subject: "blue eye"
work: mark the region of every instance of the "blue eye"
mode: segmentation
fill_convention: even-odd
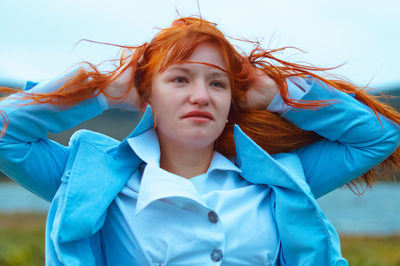
[[[182,83],[187,82],[187,79],[184,77],[176,77],[175,79],[174,77],[172,81],[176,83]]]
[[[212,83],[211,81],[211,86],[215,87],[224,88],[225,88],[225,84],[222,82],[217,81],[213,81]]]

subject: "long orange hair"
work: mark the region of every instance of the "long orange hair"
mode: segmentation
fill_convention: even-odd
[[[66,83],[54,92],[35,94],[7,88],[0,88],[0,92],[13,93],[18,92],[22,94],[24,98],[34,100],[28,104],[48,103],[58,105],[73,105],[104,92],[108,85],[117,77],[122,67],[132,66],[132,72],[130,84],[122,98],[128,95],[130,89],[134,85],[142,99],[149,97],[152,79],[154,75],[163,71],[170,65],[185,62],[199,44],[208,41],[216,43],[226,64],[226,70],[230,79],[232,91],[232,102],[228,124],[215,144],[216,150],[228,157],[235,155],[233,132],[233,125],[238,124],[244,132],[266,151],[270,153],[278,153],[290,151],[321,139],[315,132],[305,131],[292,124],[278,115],[265,110],[251,110],[241,108],[239,104],[245,98],[246,88],[253,82],[255,75],[255,68],[260,69],[274,80],[279,88],[281,96],[287,105],[297,108],[314,108],[331,103],[320,101],[296,101],[289,98],[286,78],[293,76],[305,77],[310,75],[343,92],[354,94],[356,99],[366,104],[376,113],[380,113],[400,125],[400,118],[399,113],[389,106],[379,101],[364,90],[346,81],[326,79],[316,73],[330,69],[292,63],[277,58],[272,55],[288,48],[283,48],[268,50],[261,48],[259,44],[254,42],[255,47],[249,55],[241,54],[231,45],[222,32],[217,29],[216,24],[197,17],[182,17],[174,21],[170,27],[161,30],[149,43],[145,43],[139,46],[119,46],[124,48],[118,65],[115,70],[108,72],[100,72],[96,66],[86,62],[90,67],[89,71],[82,70],[66,81]],[[392,170],[400,166],[400,154],[398,149],[380,164],[382,170]],[[372,169],[355,181],[365,181],[367,186],[371,186],[377,174],[376,169]],[[0,115],[6,120],[6,114],[0,110]],[[5,122],[4,133],[7,126]]]

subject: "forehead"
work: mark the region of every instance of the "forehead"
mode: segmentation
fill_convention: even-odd
[[[216,44],[208,42],[198,45],[193,51],[189,57],[178,61],[168,66],[168,64],[165,69],[159,69],[159,74],[167,72],[174,72],[178,71],[188,73],[195,72],[201,70],[206,70],[209,75],[218,76],[229,76],[224,58],[221,54],[220,50]]]
[[[226,64],[224,59],[217,45],[212,43],[206,42],[208,43],[203,43],[198,45],[190,56],[187,60],[187,62],[199,62],[211,65],[214,65],[221,69],[225,70],[226,72]]]
[[[177,46],[173,46],[167,53],[161,61],[155,68],[156,69],[155,74],[159,74],[163,72],[173,65],[177,65],[187,63],[198,63],[206,65],[212,66],[222,71],[227,72],[226,62],[225,61],[229,59],[222,57],[220,48],[214,43],[209,41],[201,43],[194,48],[190,48],[181,50],[179,50]]]

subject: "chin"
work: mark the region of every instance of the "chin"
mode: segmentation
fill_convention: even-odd
[[[192,135],[181,136],[181,138],[177,141],[184,142],[186,146],[187,145],[192,147],[196,147],[201,148],[208,147],[209,145],[213,145],[217,138],[218,137],[212,136],[211,136],[208,134],[190,134]]]

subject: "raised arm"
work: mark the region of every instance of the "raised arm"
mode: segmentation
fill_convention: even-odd
[[[61,180],[69,154],[69,148],[51,140],[47,139],[48,132],[57,133],[71,128],[85,121],[101,114],[106,107],[104,96],[99,96],[82,102],[69,108],[47,104],[38,104],[22,106],[21,104],[29,102],[31,100],[21,100],[21,94],[16,93],[9,96],[0,102],[0,109],[7,117],[9,122],[5,135],[0,138],[0,170],[27,189],[45,199],[50,201],[59,187]],[[40,83],[29,90],[29,92],[48,92],[53,91],[62,85],[60,77],[49,81]],[[72,76],[77,70],[67,73],[64,77]],[[0,119],[0,129],[4,126],[4,119]]]
[[[383,161],[396,150],[400,142],[400,128],[396,123],[379,114],[379,119],[370,108],[357,100],[350,95],[328,86],[318,80],[308,79],[299,82],[298,86],[305,86],[305,92],[301,100],[335,100],[332,104],[312,110],[293,108],[289,108],[280,115],[302,129],[316,132],[325,139],[303,147],[297,150],[301,160],[307,181],[315,197],[317,198],[355,179]]]
[[[247,96],[247,103],[249,107],[264,109],[279,113],[283,117],[300,128],[307,131],[313,131],[324,138],[310,145],[304,146],[296,150],[301,160],[306,179],[315,197],[317,198],[355,179],[383,161],[396,150],[400,142],[400,130],[398,125],[380,114],[379,119],[371,109],[350,95],[339,90],[328,86],[319,80],[312,78],[303,79],[298,77],[291,77],[286,80],[290,98],[311,101],[319,101],[330,100],[331,104],[312,109],[296,108],[287,106],[277,92],[277,85],[267,76],[262,74],[248,91]]]

